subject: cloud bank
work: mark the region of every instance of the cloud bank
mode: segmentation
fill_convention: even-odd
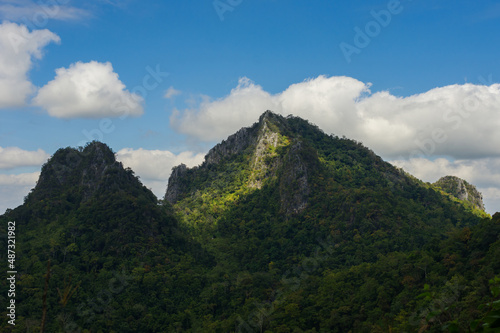
[[[0,215],[8,208],[15,208],[23,203],[23,199],[36,184],[39,176],[40,172],[35,172],[31,173],[11,174],[0,174]],[[44,151],[40,149],[36,151],[29,151],[16,147],[0,147],[0,170],[10,170],[21,167],[39,167],[48,160],[50,156]]]
[[[242,127],[251,125],[265,110],[269,109],[284,115],[292,114],[307,119],[329,133],[362,141],[377,153],[387,158],[399,158],[422,157],[446,155],[455,158],[478,158],[492,156],[500,156],[500,130],[500,84],[493,84],[489,86],[468,84],[447,86],[433,89],[421,94],[404,97],[397,97],[386,91],[371,93],[369,84],[347,77],[330,77],[320,76],[290,86],[281,93],[271,94],[245,77],[240,80],[238,86],[232,90],[229,95],[216,100],[206,99],[194,108],[174,111],[170,119],[171,126],[180,132],[204,141],[219,141]]]
[[[391,163],[406,170],[418,178],[430,182],[434,182],[444,175],[451,175],[459,177],[481,188],[486,189],[492,187],[500,188],[500,173],[497,171],[500,170],[500,158],[486,158],[474,160],[457,160],[451,161],[445,158],[439,158],[432,160],[421,158],[416,158],[408,160],[393,160]]]

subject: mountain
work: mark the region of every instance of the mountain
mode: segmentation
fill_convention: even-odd
[[[172,243],[182,243],[182,238],[176,235],[176,221],[171,217],[165,218],[157,207],[157,200],[150,190],[143,186],[131,169],[124,169],[120,162],[116,161],[114,153],[104,143],[94,142],[79,150],[68,148],[58,150],[42,168],[40,177],[35,187],[26,198],[23,206],[7,214],[18,222],[19,227],[33,231],[38,229],[43,235],[49,228],[53,238],[60,233],[71,233],[74,238],[78,237],[83,242],[93,244],[101,254],[114,255],[131,254],[135,245],[141,244],[149,237],[155,237],[159,234],[168,235]],[[52,227],[62,230],[56,232]],[[106,236],[100,239],[99,235]]]
[[[482,230],[481,213],[387,163],[359,142],[326,134],[317,127],[297,117],[282,117],[267,110],[253,126],[242,129],[211,149],[200,166],[191,169],[183,165],[173,168],[164,200],[173,204],[177,217],[216,259],[217,265],[213,273],[220,278],[211,280],[213,290],[205,291],[208,302],[216,305],[203,326],[228,332],[235,324],[240,331],[277,331],[290,332],[299,328],[309,332],[359,332],[388,331],[399,325],[401,331],[435,325],[427,320],[416,320],[415,299],[426,284],[443,287],[454,283],[452,271],[457,272],[454,259],[462,257],[469,249],[459,254],[442,252],[440,247],[453,237],[469,238],[472,230]],[[484,250],[474,252],[475,260],[488,256]],[[463,324],[474,317],[462,314],[459,318]],[[494,276],[489,271],[480,277],[483,282]],[[480,299],[470,295],[477,306]],[[441,262],[454,263],[443,267]]]
[[[12,327],[4,320],[0,325],[1,331],[26,332],[88,332],[467,332],[493,332],[499,324],[500,263],[500,214],[488,216],[434,184],[425,183],[386,162],[359,142],[326,134],[313,124],[296,117],[283,117],[267,110],[253,126],[240,130],[211,149],[200,166],[192,168],[181,165],[172,170],[164,200],[158,200],[139,180],[130,169],[124,169],[108,146],[95,141],[82,148],[59,149],[43,167],[37,185],[25,198],[24,204],[0,216],[0,233],[6,235],[15,220],[16,254],[14,264],[16,271],[16,326]],[[0,286],[1,302],[8,302],[9,283],[5,278]],[[1,246],[7,248],[8,238],[1,237]]]
[[[431,187],[389,164],[358,142],[325,134],[318,128],[299,118],[293,117],[285,118],[268,111],[251,127],[242,129],[209,151],[202,165],[190,169],[183,165],[173,168],[164,200],[175,205],[185,216],[184,222],[192,226],[201,225],[202,235],[207,236],[207,227],[213,233],[230,236],[243,231],[242,225],[254,228],[262,223],[264,229],[283,223],[288,227],[306,223],[311,230],[306,231],[313,241],[316,237],[342,234],[349,237],[375,232],[386,232],[382,238],[390,237],[392,250],[422,246],[425,234],[436,238],[446,230],[461,224],[474,224],[479,220],[475,215],[465,213],[462,205],[439,193]],[[394,235],[399,236],[408,235],[410,239],[395,239]],[[263,215],[275,221],[262,221]],[[278,238],[285,236],[280,229],[281,234],[272,236]]]
[[[441,189],[445,192],[460,200],[476,209],[483,211],[485,210],[483,200],[481,193],[477,190],[475,186],[470,184],[466,181],[455,176],[446,176],[441,178],[436,182],[432,184]]]
[[[204,279],[200,274],[203,268],[210,266],[211,258],[179,228],[178,222],[169,211],[172,207],[158,205],[158,200],[138,179],[130,169],[124,169],[109,147],[102,143],[93,142],[80,149],[66,148],[58,150],[42,168],[40,177],[34,189],[27,196],[23,205],[0,217],[3,234],[7,233],[7,222],[15,220],[17,285],[16,302],[17,323],[14,331],[40,331],[43,321],[46,332],[80,332],[84,329],[95,331],[144,332],[152,331],[152,325],[168,327],[178,321],[186,320],[186,310],[199,292]],[[44,293],[47,293],[46,320],[42,319]],[[7,295],[7,283],[2,284],[2,295]],[[50,274],[45,288],[46,275],[50,268]],[[157,297],[168,300],[158,304]],[[6,239],[1,240],[7,249]]]

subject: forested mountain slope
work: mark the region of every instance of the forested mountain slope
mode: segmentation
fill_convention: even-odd
[[[62,148],[44,165],[37,185],[26,198],[24,204],[0,217],[1,234],[7,234],[8,221],[16,221],[16,304],[17,322],[13,332],[56,332],[415,332],[470,331],[493,332],[497,324],[499,288],[500,260],[500,214],[490,217],[437,185],[424,183],[389,164],[358,142],[325,134],[315,126],[300,118],[280,116],[268,111],[251,127],[242,129],[210,150],[202,165],[190,169],[182,165],[173,169],[164,200],[159,201],[134,175],[131,169],[124,169],[106,144],[92,142],[82,149]],[[8,280],[3,279],[0,292],[3,304],[7,301]],[[4,331],[11,327],[3,321],[0,327]],[[7,248],[6,237],[0,242]]]
[[[156,197],[138,181],[130,169],[125,170],[108,147],[100,142],[94,142],[79,150],[70,148],[60,149],[43,167],[37,185],[26,198],[24,204],[0,217],[2,233],[6,235],[7,221],[15,221],[17,286],[16,299],[17,322],[14,332],[39,331],[42,324],[46,275],[50,266],[50,275],[47,281],[45,332],[81,332],[85,329],[94,332],[147,332],[159,327],[168,328],[190,320],[186,310],[194,306],[203,284],[204,267],[210,267],[212,259],[207,255],[179,229],[177,221],[168,211],[168,207],[159,206]],[[3,279],[1,297],[6,297],[8,286]],[[2,320],[4,330],[9,325]],[[6,239],[1,239],[6,248]]]
[[[179,219],[217,260],[217,266],[214,270],[213,289],[206,300],[214,306],[206,325],[212,324],[223,332],[237,323],[242,330],[248,324],[239,317],[224,318],[235,312],[252,318],[254,329],[288,332],[298,328],[329,332],[370,331],[380,326],[383,332],[396,325],[397,317],[414,309],[416,296],[427,282],[442,286],[447,282],[445,267],[439,272],[426,271],[429,264],[441,261],[439,247],[453,234],[463,232],[480,223],[479,212],[385,162],[361,144],[351,140],[327,135],[306,121],[293,117],[285,118],[268,111],[251,127],[242,129],[212,149],[201,166],[189,169],[181,165],[173,170],[164,200],[173,204]],[[338,283],[335,293],[331,293],[327,285]],[[349,275],[352,269],[357,271],[357,281]],[[482,277],[483,282],[492,277],[491,272]]]

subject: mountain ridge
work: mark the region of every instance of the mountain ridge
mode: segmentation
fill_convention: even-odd
[[[174,187],[177,200],[170,200],[180,218],[201,237],[200,241],[210,243],[209,235],[220,233],[229,237],[227,230],[234,230],[232,219],[240,220],[248,214],[240,208],[250,204],[255,213],[251,214],[257,222],[260,215],[272,218],[278,226],[288,220],[299,225],[315,216],[310,222],[319,230],[307,230],[310,238],[318,237],[321,230],[330,233],[325,226],[345,232],[352,238],[358,233],[371,233],[380,229],[400,233],[413,229],[410,242],[400,241],[394,248],[410,248],[421,243],[424,236],[432,230],[438,235],[444,231],[466,221],[475,224],[478,218],[465,213],[465,207],[436,191],[432,187],[385,162],[372,151],[355,141],[326,134],[317,127],[298,117],[282,117],[267,110],[252,127],[242,129],[219,144],[207,154],[205,162],[194,168],[181,167],[172,173],[166,195],[167,202]],[[419,211],[420,219],[408,218],[412,211]],[[442,211],[436,215],[442,204],[450,212],[447,217]],[[316,226],[320,220],[324,226]],[[241,223],[247,224],[249,220],[245,219]],[[277,238],[285,236],[276,234]]]
[[[359,142],[326,134],[304,119],[265,112],[253,126],[239,131],[213,148],[201,166],[190,168],[182,165],[174,168],[164,200],[158,200],[129,169],[124,169],[107,145],[95,141],[80,149],[62,148],[43,166],[40,180],[21,206],[0,216],[0,233],[7,234],[7,221],[16,221],[19,228],[17,239],[18,296],[16,300],[19,322],[14,332],[40,331],[44,284],[47,279],[47,331],[188,332],[349,332],[384,332],[441,331],[452,324],[468,327],[475,320],[489,325],[488,309],[479,305],[497,300],[487,286],[500,271],[500,214],[484,219],[461,201],[389,164]],[[0,283],[0,294],[6,294],[8,285]],[[117,275],[124,287],[114,289]],[[0,241],[6,247],[6,238]]]
[[[292,139],[286,134],[293,132],[289,124],[291,120],[302,122],[302,126],[309,126],[322,135],[328,136],[316,126],[294,116],[283,117],[268,110],[260,116],[258,121],[251,126],[242,128],[215,146],[206,154],[204,162],[199,166],[188,168],[182,164],[173,168],[168,183],[164,199],[173,204],[190,190],[183,185],[190,182],[185,180],[194,172],[216,165],[236,155],[241,154],[249,150],[251,155],[249,168],[251,172],[248,182],[249,187],[261,188],[263,180],[276,174],[276,169],[283,165],[284,159],[276,159],[276,151],[294,147],[295,154],[291,158],[295,160],[296,172],[290,170],[294,176],[299,173],[307,174],[304,162],[298,153],[306,142],[301,138]],[[408,173],[400,171],[395,167],[384,161],[371,150],[366,149],[364,153],[366,158],[362,163],[373,163],[374,167],[384,168],[382,174],[393,187],[399,183],[410,181],[404,179]],[[305,197],[309,190],[307,184],[307,176],[302,176],[300,182]],[[356,146],[363,147],[360,143],[351,140],[343,139],[330,135],[338,142],[352,142]],[[484,212],[484,206],[481,196],[475,205],[479,210]],[[296,206],[305,207],[304,198]],[[357,163],[357,161],[350,159],[349,163]],[[307,142],[314,142],[315,138]],[[316,159],[312,158],[311,163]],[[350,147],[354,150],[358,148]]]

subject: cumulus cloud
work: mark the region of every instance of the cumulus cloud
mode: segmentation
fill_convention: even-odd
[[[31,166],[40,166],[47,161],[50,155],[41,149],[39,149],[36,151],[29,151],[23,150],[17,147],[5,147],[7,148],[0,147],[0,169],[10,169],[18,167]]]
[[[129,148],[125,148],[118,151],[116,155],[118,160],[122,162],[125,167],[130,167],[139,176],[144,185],[152,189],[153,193],[159,198],[163,198],[165,193],[169,176],[173,167],[183,163],[189,167],[193,167],[202,163],[204,159],[204,154],[196,153],[188,151],[175,154],[169,151],[153,150],[146,150],[141,148],[136,150]]]
[[[163,98],[170,99],[176,96],[181,94],[182,92],[179,90],[177,90],[171,86],[166,91]]]
[[[438,158],[434,160],[430,160],[425,158],[414,158],[407,160],[394,160],[390,162],[420,179],[427,182],[435,182],[440,178],[447,175],[456,176],[463,179],[476,186],[483,195],[485,202],[486,209],[491,213],[500,211],[500,173],[497,172],[500,170],[500,158],[496,157],[485,158],[473,160],[469,159],[461,160],[451,160],[444,158]]]
[[[28,97],[35,91],[35,87],[28,79],[27,74],[33,64],[33,59],[42,59],[42,49],[51,42],[59,43],[60,39],[57,35],[47,30],[35,30],[30,32],[26,26],[5,22],[0,25],[0,108],[19,107],[25,105]]]
[[[30,0],[4,0],[2,5],[0,3],[0,18],[5,20],[14,21],[28,21],[37,26],[42,26],[46,25],[48,20],[51,19],[66,21],[76,20],[80,20],[91,16],[89,12],[83,9],[65,5],[59,4],[56,2],[49,3],[37,2]]]
[[[496,130],[500,124],[500,84],[493,84],[489,86],[466,84],[436,88],[424,93],[403,98],[393,96],[386,92],[375,93],[359,103],[358,111],[361,111],[358,132],[358,136],[368,144],[381,153],[389,156],[402,155],[409,157],[423,156],[427,157],[445,155],[458,159],[469,158],[479,158],[493,155],[500,156],[500,133]]]
[[[33,173],[28,173],[13,175],[0,174],[0,214],[3,214],[7,208],[13,209],[23,203],[23,198],[29,193],[31,189],[35,187],[37,181],[40,174],[38,171]]]
[[[110,62],[102,63],[92,61],[87,63],[79,62],[73,64],[68,68],[60,68],[56,70],[56,78],[39,90],[38,94],[33,100],[34,104],[42,107],[48,111],[49,115],[59,118],[94,118],[109,117],[138,116],[143,113],[143,99],[140,95],[129,92],[114,71]]]
[[[468,84],[447,86],[433,89],[421,94],[405,97],[397,97],[386,91],[374,93],[370,91],[371,83],[365,83],[349,77],[319,77],[289,86],[283,93],[271,94],[245,77],[239,80],[239,84],[225,97],[214,100],[206,98],[194,108],[174,111],[170,119],[171,125],[180,132],[204,141],[221,140],[242,127],[252,125],[267,108],[283,115],[292,114],[307,119],[316,124],[326,132],[355,139],[361,141],[381,155],[388,158],[449,155],[456,158],[500,156],[500,131],[497,130],[500,124],[500,84],[493,84],[489,86]]]

